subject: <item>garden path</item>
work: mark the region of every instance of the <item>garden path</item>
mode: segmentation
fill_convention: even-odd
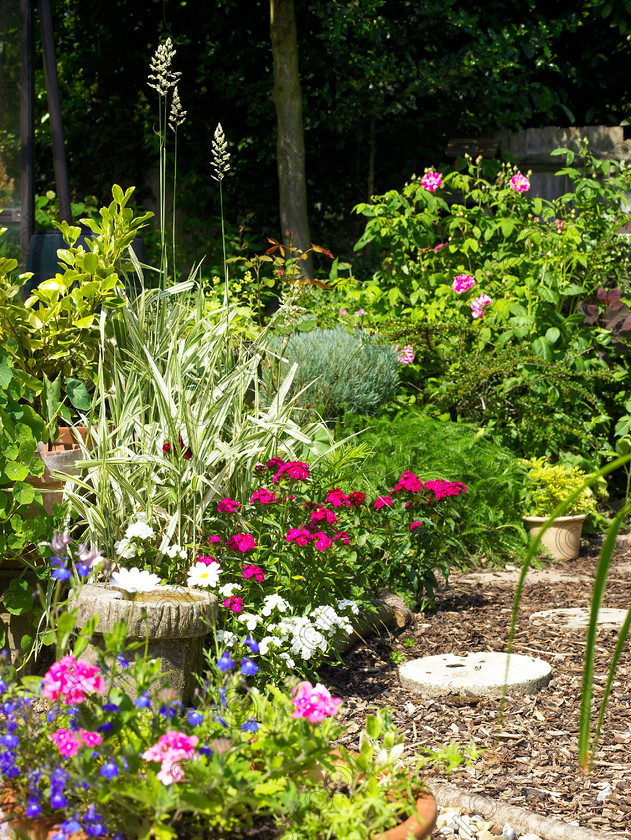
[[[469,651],[506,650],[517,571],[490,571],[452,575],[451,588],[440,594],[436,610],[416,615],[411,626],[391,635],[367,641],[345,656],[343,666],[323,668],[320,680],[345,701],[343,714],[350,726],[344,742],[352,748],[367,713],[379,706],[389,706],[409,748],[437,748],[454,740],[464,748],[471,741],[484,751],[469,770],[463,768],[452,772],[449,782],[468,792],[477,793],[588,829],[618,832],[631,839],[631,655],[628,644],[624,650],[607,711],[602,737],[591,776],[585,780],[578,767],[577,742],[585,630],[529,622],[529,614],[545,609],[589,606],[598,549],[593,546],[584,548],[578,561],[556,562],[547,570],[531,570],[526,582],[519,615],[514,652],[542,658],[552,664],[553,680],[535,696],[508,696],[503,724],[498,735],[497,720],[500,700],[483,697],[445,697],[424,699],[401,688],[397,667],[390,657],[409,659],[441,653],[464,654]],[[603,606],[626,609],[631,601],[631,552],[623,547],[615,554]],[[605,627],[599,631],[595,667],[595,698],[601,698],[617,630]],[[432,775],[441,780],[448,777],[432,771]]]

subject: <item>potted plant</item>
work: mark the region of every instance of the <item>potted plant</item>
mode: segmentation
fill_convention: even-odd
[[[524,461],[527,471],[526,502],[527,514],[524,521],[532,539],[540,539],[542,547],[555,559],[574,559],[578,557],[583,524],[588,514],[596,512],[597,505],[595,496],[590,487],[586,487],[579,495],[570,502],[563,516],[556,517],[540,537],[543,526],[561,504],[584,485],[589,475],[576,466],[566,467],[560,464],[551,465],[544,456]]]
[[[17,678],[6,669],[0,681],[4,714],[0,723],[4,749],[0,762],[3,809],[22,836],[77,837],[191,838],[206,835],[229,840],[251,826],[266,827],[265,840],[302,840],[335,828],[335,836],[347,840],[391,840],[390,830],[403,826],[404,836],[429,837],[437,808],[418,780],[419,759],[413,766],[402,762],[403,743],[385,710],[368,720],[357,755],[332,746],[344,731],[335,719],[341,702],[322,685],[303,681],[292,688],[269,686],[263,691],[247,685],[263,655],[249,634],[230,649],[217,650],[190,706],[186,707],[154,682],[160,665],[141,651],[116,657],[107,670],[82,658],[97,618],[74,634],[75,613],[64,596],[68,585],[76,593],[101,565],[100,553],[70,546],[68,537],[59,535],[50,544],[56,548],[51,561],[54,595],[48,607],[57,658],[44,677]],[[110,655],[126,646],[124,623],[104,639]],[[317,832],[304,835],[299,825],[306,816]],[[41,697],[49,704],[47,714],[40,713]]]

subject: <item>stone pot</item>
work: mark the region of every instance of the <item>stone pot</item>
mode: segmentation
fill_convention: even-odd
[[[582,514],[578,515],[559,517],[555,519],[540,539],[541,548],[551,555],[555,559],[561,560],[578,558],[579,552],[582,527],[587,515]],[[544,524],[548,521],[550,517],[526,516],[524,522],[529,533],[531,540],[536,540]]]
[[[126,600],[122,591],[103,584],[87,584],[81,588],[75,605],[78,610],[77,626],[81,627],[96,614],[99,620],[90,644],[81,657],[97,665],[100,653],[104,648],[103,634],[112,632],[117,621],[124,620],[127,627],[127,640],[136,642],[140,641],[146,643],[134,650],[120,652],[132,661],[137,653],[143,654],[146,646],[148,658],[161,658],[159,685],[170,687],[183,703],[189,702],[198,683],[197,676],[201,676],[205,669],[203,646],[217,613],[217,598],[197,589],[171,586],[145,593],[138,593],[135,600]],[[126,689],[123,669],[120,681]]]

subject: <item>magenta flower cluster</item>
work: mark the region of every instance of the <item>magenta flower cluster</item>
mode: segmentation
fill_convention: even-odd
[[[194,735],[190,736],[175,730],[170,730],[159,738],[156,744],[151,747],[142,754],[142,758],[146,760],[161,763],[161,769],[156,775],[163,784],[168,785],[174,782],[182,781],[185,774],[180,763],[185,760],[192,760],[195,754],[195,748],[199,739]]]
[[[328,689],[319,683],[314,687],[309,681],[303,681],[292,691],[292,700],[294,707],[293,718],[304,718],[313,723],[320,723],[327,717],[336,715],[342,699],[332,697]]]
[[[81,704],[85,699],[86,695],[94,692],[103,693],[106,689],[105,683],[99,667],[68,654],[52,665],[44,677],[42,688],[42,697],[54,701],[61,699],[68,705]]]

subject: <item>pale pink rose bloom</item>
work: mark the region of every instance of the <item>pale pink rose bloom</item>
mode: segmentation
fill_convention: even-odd
[[[464,273],[455,277],[452,286],[453,290],[458,294],[461,294],[467,291],[475,285],[476,281],[471,275]]]
[[[559,231],[563,229],[564,223],[562,220],[557,220],[556,222],[557,230],[559,230]]]
[[[346,309],[340,309],[339,314],[341,315],[339,316],[344,316],[348,314],[348,310]]]
[[[493,302],[491,298],[483,292],[479,297],[475,298],[471,303],[472,317],[475,319],[480,319],[484,317],[484,307],[489,306]]]
[[[402,348],[399,347],[399,345],[395,345],[395,350],[397,353],[400,364],[411,364],[414,360],[414,354],[412,346],[407,345]]]
[[[442,173],[431,172],[427,172],[423,177],[421,181],[421,186],[432,193],[443,184]]]
[[[358,317],[362,316],[362,315],[366,314],[366,311],[364,309],[360,309],[355,312],[355,316]]]
[[[530,189],[530,183],[527,177],[520,173],[516,173],[510,180],[510,184],[512,188],[516,191],[520,193],[524,193]]]

